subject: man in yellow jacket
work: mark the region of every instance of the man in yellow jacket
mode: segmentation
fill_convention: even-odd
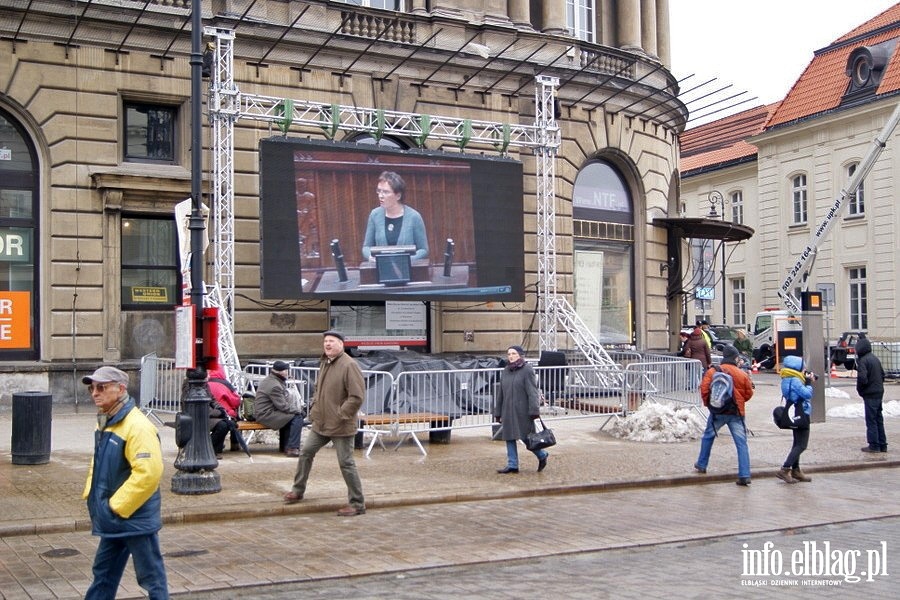
[[[159,486],[163,471],[161,446],[156,428],[139,409],[128,393],[128,375],[115,367],[103,366],[83,379],[98,410],[98,424],[95,434],[94,453],[83,494],[92,522],[92,534],[101,537],[92,567],[93,581],[86,593],[85,600],[114,599],[123,573],[130,555],[133,559],[137,582],[148,594],[151,599],[165,599],[169,598],[165,568],[159,544],[158,532],[161,528],[161,496]]]

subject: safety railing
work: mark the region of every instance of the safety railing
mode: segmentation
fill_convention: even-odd
[[[545,418],[553,420],[595,418],[603,420],[601,430],[610,419],[638,409],[644,401],[665,402],[691,407],[704,415],[697,390],[702,374],[699,361],[666,355],[642,355],[636,352],[609,353],[617,364],[608,366],[573,364],[534,367],[538,387],[543,397]],[[503,368],[483,368],[416,371],[405,371],[395,375],[381,371],[363,371],[367,395],[360,410],[360,431],[367,433],[441,432],[492,425],[496,388],[500,381]],[[143,410],[153,417],[155,412],[175,413],[180,409],[180,392],[184,374],[174,368],[174,360],[148,355],[142,359],[141,395]],[[298,366],[290,363],[288,386],[296,390],[306,407],[312,400],[319,371],[318,367]],[[255,391],[258,384],[269,372],[273,362],[248,364],[242,372],[241,391]]]
[[[641,361],[632,362],[625,366],[625,390],[627,398],[627,411],[636,410],[645,401],[649,401],[679,405],[693,409],[705,419],[706,415],[703,410],[698,390],[703,373],[701,363],[697,360],[665,355],[645,355]]]
[[[141,360],[140,392],[138,402],[142,411],[149,417],[163,425],[163,422],[156,413],[162,413],[173,414],[181,410],[181,390],[185,377],[184,369],[176,369],[174,358],[162,358],[154,354],[147,354]]]

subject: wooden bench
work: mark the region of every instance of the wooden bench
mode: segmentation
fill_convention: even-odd
[[[256,431],[270,429],[270,428],[257,421],[246,421],[242,420],[237,422],[237,427],[242,436],[244,431],[249,431],[250,433],[244,438],[247,444],[251,443]]]
[[[389,413],[360,415],[359,420],[359,433],[369,433],[373,436],[364,455],[368,458],[376,442],[380,444],[383,450],[386,449],[381,437],[389,434],[401,437],[394,448],[396,451],[404,441],[404,437],[410,437],[418,447],[422,454],[427,457],[427,453],[415,434],[422,429],[400,429],[399,425],[428,424],[429,443],[449,443],[451,418],[447,415],[427,412],[418,413]],[[378,429],[379,426],[391,426],[391,429]]]

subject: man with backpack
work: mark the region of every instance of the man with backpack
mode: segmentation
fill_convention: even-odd
[[[740,353],[732,344],[726,344],[723,349],[723,357],[720,366],[712,365],[705,373],[700,385],[700,392],[703,403],[709,410],[707,425],[701,440],[700,454],[693,468],[699,473],[706,473],[712,447],[718,431],[723,425],[727,425],[735,444],[738,461],[738,476],[737,485],[748,486],[751,482],[749,451],[746,438],[747,430],[744,421],[745,409],[744,405],[753,396],[754,388],[749,376],[736,364]]]

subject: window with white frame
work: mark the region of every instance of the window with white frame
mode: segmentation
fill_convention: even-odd
[[[566,23],[569,34],[578,39],[593,43],[596,41],[596,30],[595,26],[596,12],[596,0],[566,0]]]
[[[849,280],[850,316],[850,329],[855,330],[867,330],[867,292],[866,267],[853,267],[848,270]]]
[[[807,179],[805,174],[800,174],[792,178],[792,222],[795,224],[806,224],[808,216],[807,191]]]
[[[861,216],[865,213],[864,200],[865,191],[864,188],[864,181],[860,181],[855,196],[848,196],[848,216]],[[847,175],[848,179],[853,177],[858,167],[858,163],[852,163],[847,168]]]
[[[732,278],[732,312],[734,316],[734,322],[737,326],[746,322],[746,299],[745,280],[742,278]]]
[[[736,224],[743,224],[744,218],[744,211],[742,193],[741,191],[736,191],[731,193],[730,198],[732,214],[732,222]]]

